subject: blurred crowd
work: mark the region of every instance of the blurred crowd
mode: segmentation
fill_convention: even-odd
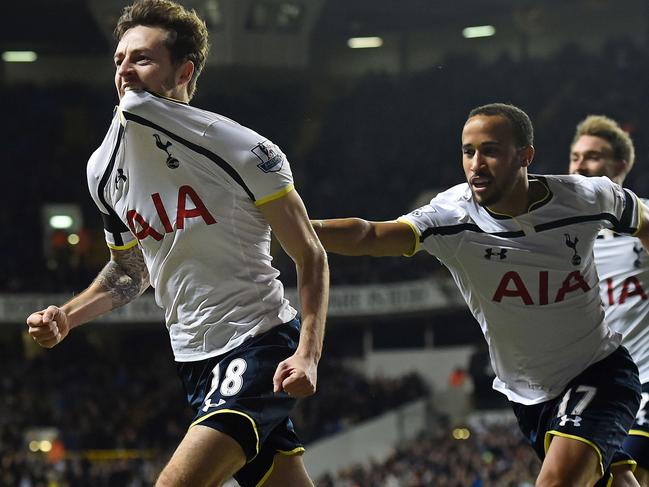
[[[459,440],[453,437],[449,427],[439,427],[397,448],[387,461],[353,466],[336,473],[327,475],[318,480],[317,487],[519,487],[533,487],[540,468],[540,462],[533,451],[521,436],[516,425],[512,423],[488,426],[472,431],[468,439]]]
[[[427,386],[418,374],[412,373],[395,379],[382,377],[368,378],[350,368],[345,367],[334,361],[323,360],[318,368],[319,393],[315,398],[301,401],[293,416],[300,438],[307,443],[328,435],[343,431],[353,425],[419,398],[428,396],[429,392]]]
[[[218,83],[204,73],[194,105],[227,115],[278,143],[290,159],[297,186],[313,218],[359,215],[368,219],[393,219],[415,207],[438,191],[463,181],[459,151],[461,127],[470,108],[493,101],[511,102],[527,110],[535,124],[537,157],[530,171],[542,173],[566,172],[569,145],[576,123],[589,113],[602,113],[618,119],[634,138],[638,155],[645,153],[649,135],[643,108],[649,103],[649,60],[646,52],[627,42],[610,43],[595,55],[570,44],[550,58],[514,60],[506,55],[489,64],[472,55],[451,55],[434,67],[410,75],[394,76],[377,73],[353,80],[331,79],[317,74],[293,73],[263,76],[264,84],[247,72],[213,73]],[[2,196],[9,211],[0,212],[0,223],[5,232],[0,252],[13,257],[0,261],[0,292],[45,292],[78,290],[86,285],[107,257],[100,220],[86,190],[85,161],[103,138],[117,100],[108,81],[105,88],[71,85],[50,87],[8,86],[0,102],[0,109],[11,122],[4,130],[3,156],[7,163]],[[348,258],[331,256],[333,284],[397,281],[429,275],[440,267],[432,259]],[[41,213],[44,203],[78,203],[83,210],[84,230],[79,244],[70,247],[63,238],[45,238]],[[276,262],[287,285],[295,286],[294,266],[286,256],[277,251]],[[627,181],[640,196],[649,194],[649,179],[634,177],[637,167]],[[637,166],[645,164],[640,155]]]

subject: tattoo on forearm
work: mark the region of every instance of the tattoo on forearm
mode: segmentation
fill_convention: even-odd
[[[149,274],[142,254],[139,248],[136,247],[127,251],[113,252],[113,259],[109,261],[96,278],[95,282],[110,293],[114,308],[124,305],[140,295],[149,287]]]

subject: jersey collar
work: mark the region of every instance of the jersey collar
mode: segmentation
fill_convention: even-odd
[[[531,203],[527,210],[527,214],[546,205],[552,198],[553,194],[545,177],[537,175],[528,175],[528,180],[530,183],[534,181],[539,182],[545,189],[545,193],[537,200]],[[499,213],[492,210],[487,207],[483,207],[492,218],[502,220],[515,218],[510,215]]]

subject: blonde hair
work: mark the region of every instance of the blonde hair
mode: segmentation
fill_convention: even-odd
[[[632,139],[628,133],[622,129],[616,121],[608,117],[601,115],[590,115],[578,124],[571,146],[575,144],[580,137],[586,135],[599,137],[607,141],[611,146],[613,150],[613,157],[619,161],[626,161],[627,163],[625,174],[631,170],[635,160],[635,151]]]

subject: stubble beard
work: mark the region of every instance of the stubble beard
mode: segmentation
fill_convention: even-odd
[[[514,186],[517,176],[518,170],[513,170],[507,177],[505,180],[495,180],[493,181],[490,194],[482,196],[477,196],[472,186],[471,189],[473,198],[480,207],[489,207],[499,203],[510,193]]]

